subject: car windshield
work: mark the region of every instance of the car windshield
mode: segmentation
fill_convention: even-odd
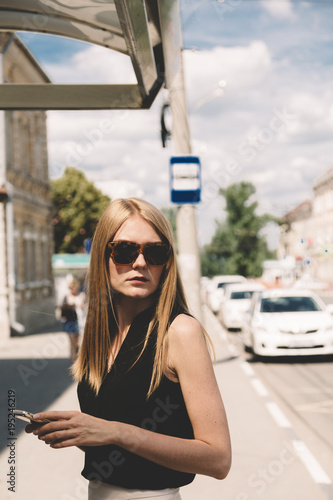
[[[268,313],[295,312],[303,312],[320,311],[321,309],[317,302],[313,298],[306,296],[296,296],[294,297],[285,297],[263,298],[261,302],[261,312]]]
[[[218,284],[217,288],[220,288],[224,289],[229,285],[235,284],[238,282],[222,282],[218,283]]]
[[[250,299],[252,296],[254,292],[252,291],[240,291],[236,292],[232,292],[230,296],[230,299],[233,300],[246,299]]]

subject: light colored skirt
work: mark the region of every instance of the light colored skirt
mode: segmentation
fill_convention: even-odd
[[[171,488],[160,490],[140,490],[128,489],[103,483],[97,480],[89,481],[88,496],[88,500],[132,500],[136,499],[163,500],[182,500],[179,492],[179,488]]]

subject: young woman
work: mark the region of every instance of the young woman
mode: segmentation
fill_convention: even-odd
[[[80,284],[77,279],[73,279],[68,286],[68,292],[65,296],[61,308],[61,320],[63,324],[64,331],[68,333],[70,340],[70,355],[72,363],[75,361],[79,350],[80,323],[78,319],[82,317],[82,310],[84,306],[84,293],[80,291]]]
[[[83,341],[73,372],[78,384],[78,395],[82,411],[53,411],[40,413],[37,418],[53,420],[37,428],[34,424],[27,426],[27,432],[32,432],[54,448],[77,446],[85,451],[85,464],[82,475],[89,480],[89,500],[145,498],[180,499],[179,487],[192,482],[196,473],[208,475],[222,480],[229,472],[231,461],[231,448],[227,421],[207,345],[207,336],[198,321],[189,314],[177,267],[170,225],[162,213],[149,203],[138,199],[116,199],[103,213],[95,232],[91,254],[88,313]]]

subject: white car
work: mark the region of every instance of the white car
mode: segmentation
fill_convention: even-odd
[[[333,354],[333,318],[331,314],[331,307],[325,305],[322,301],[314,292],[291,289],[272,289],[256,293],[253,297],[250,310],[245,316],[243,327],[243,340],[246,349],[252,350],[254,354],[264,356]]]
[[[245,277],[240,275],[217,275],[219,276],[214,276],[211,280],[209,287],[207,300],[209,306],[216,315],[219,312],[224,293],[224,289],[227,285],[235,283],[245,282],[247,281]]]
[[[330,287],[329,283],[320,280],[312,277],[308,274],[305,274],[298,280],[293,284],[293,287],[299,289],[299,288],[317,291],[317,293],[322,290],[328,290]]]
[[[243,315],[250,307],[252,295],[255,292],[264,290],[266,287],[260,283],[252,282],[245,282],[243,283],[229,285],[226,287],[219,313],[219,318],[224,327],[229,330],[233,329],[238,330],[242,329],[243,321]]]

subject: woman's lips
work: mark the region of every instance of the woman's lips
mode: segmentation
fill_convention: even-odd
[[[146,282],[149,281],[145,278],[140,276],[136,277],[134,277],[129,280],[130,281]]]

